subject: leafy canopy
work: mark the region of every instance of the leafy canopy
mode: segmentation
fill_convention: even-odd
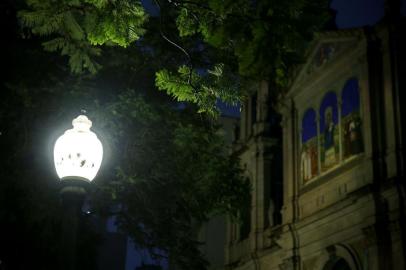
[[[67,55],[72,72],[76,73],[80,73],[85,70],[95,73],[100,66],[94,61],[93,57],[100,55],[101,51],[98,45],[116,45],[124,47],[139,39],[145,31],[142,27],[147,18],[147,16],[139,1],[123,0],[116,1],[100,0],[65,0],[61,1],[47,0],[26,0],[29,10],[23,10],[19,12],[19,16],[23,25],[30,28],[33,34],[44,36],[51,36],[50,40],[43,43],[45,50],[52,51],[60,51],[61,55]]]
[[[50,40],[44,43],[45,49],[52,51],[60,50],[61,54],[69,56],[69,63],[73,72],[79,73],[87,70],[94,74],[100,67],[96,60],[105,46],[115,46],[128,47],[136,41],[145,36],[147,30],[160,32],[167,47],[176,46],[179,54],[171,64],[158,67],[156,75],[156,86],[176,99],[195,103],[200,107],[200,111],[216,115],[216,103],[217,99],[233,104],[238,102],[247,94],[245,84],[252,80],[269,80],[273,91],[280,91],[286,84],[291,68],[300,62],[307,43],[311,39],[314,32],[322,28],[328,18],[328,0],[255,1],[239,0],[188,0],[154,1],[159,7],[160,24],[159,28],[150,26],[154,21],[147,22],[144,8],[139,0],[77,0],[73,1],[35,0],[26,0],[27,8],[19,13],[23,25],[31,29],[34,34],[49,36]],[[214,75],[210,70],[217,70]],[[152,52],[157,48],[151,47]]]

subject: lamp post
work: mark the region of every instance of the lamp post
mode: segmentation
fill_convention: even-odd
[[[54,162],[57,173],[61,181],[61,193],[63,208],[62,231],[61,246],[60,269],[72,270],[76,270],[76,248],[78,221],[83,203],[86,193],[86,188],[95,177],[101,165],[103,154],[103,148],[101,143],[96,134],[91,131],[92,122],[84,115],[80,115],[72,121],[73,128],[65,131],[65,133],[57,139],[54,148]]]

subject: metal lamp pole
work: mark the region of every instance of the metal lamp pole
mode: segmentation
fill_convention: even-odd
[[[77,256],[77,232],[81,210],[86,194],[86,190],[91,181],[94,179],[100,167],[103,156],[103,148],[101,143],[96,134],[91,131],[92,122],[84,115],[80,115],[72,121],[73,128],[68,130],[61,136],[57,140],[54,147],[54,162],[57,173],[61,181],[61,188],[60,192],[62,200],[63,209],[61,247],[60,262],[60,269],[69,270],[77,270],[76,260]]]

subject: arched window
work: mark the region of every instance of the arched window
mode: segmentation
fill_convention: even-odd
[[[321,104],[320,109],[320,137],[321,169],[324,171],[330,168],[335,165],[339,162],[339,139],[338,118],[337,97],[334,92],[328,92],[324,97]]]
[[[301,172],[303,183],[304,183],[312,178],[317,175],[318,171],[318,161],[317,138],[317,133],[316,112],[312,109],[308,109],[304,114],[302,121],[302,135],[301,164]]]
[[[362,127],[361,119],[360,114],[360,99],[358,81],[356,78],[350,78],[346,83],[342,91],[342,97],[341,118],[343,134],[343,153],[344,159],[363,152]]]

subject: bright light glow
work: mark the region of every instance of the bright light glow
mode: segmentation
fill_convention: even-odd
[[[84,178],[89,181],[92,181],[96,175],[100,167],[103,155],[103,148],[101,143],[96,134],[91,131],[92,122],[84,115],[80,115],[72,121],[73,129],[68,130],[61,136],[57,140],[54,147],[54,162],[57,173],[60,179],[67,177],[79,177]]]

